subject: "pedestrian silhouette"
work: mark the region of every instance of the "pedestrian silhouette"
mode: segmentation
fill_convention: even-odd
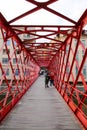
[[[50,87],[48,85],[50,78],[50,77],[47,73],[45,76],[45,88],[46,88]]]

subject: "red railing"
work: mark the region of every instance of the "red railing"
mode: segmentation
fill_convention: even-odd
[[[0,23],[1,27],[0,25],[0,122],[13,107],[19,100],[29,88],[34,81],[35,81],[38,76],[39,68],[37,64],[35,62],[31,56],[21,44],[21,42],[19,38],[15,36],[15,34],[7,25],[7,28],[4,24],[3,19],[0,19],[1,20]]]
[[[53,72],[54,74],[54,82],[55,86],[58,91],[62,96],[66,102],[72,110],[74,113],[78,118],[86,129],[87,129],[87,42],[86,40],[86,44],[83,39],[85,39],[87,40],[87,34],[85,33],[84,37],[83,35],[84,31],[82,29],[87,22],[85,20],[87,16],[87,15],[83,15],[79,21],[79,23],[76,27],[74,31],[69,32],[69,36],[65,41],[64,43],[60,48],[49,67],[50,72]],[[85,36],[86,38],[84,38]],[[80,21],[81,20],[83,21]]]
[[[35,80],[37,78],[39,69],[38,65],[48,67],[49,71],[53,74],[54,74],[54,83],[56,88],[61,95],[81,122],[86,129],[87,129],[87,78],[85,72],[87,73],[86,69],[84,68],[87,68],[87,45],[84,45],[83,41],[81,39],[82,34],[84,26],[87,24],[87,9],[84,13],[81,18],[77,22],[72,19],[71,19],[60,13],[49,7],[49,5],[57,1],[58,0],[50,0],[47,2],[39,2],[32,0],[27,0],[27,2],[29,2],[35,5],[35,8],[32,9],[16,17],[8,22],[7,22],[5,18],[0,13],[0,35],[0,54],[1,56],[3,51],[3,55],[0,61],[0,85],[2,89],[1,91],[0,89],[0,119],[1,121],[4,117],[28,89]],[[39,9],[43,9],[55,15],[59,18],[59,17],[70,22],[72,26],[68,25],[50,25],[52,26],[46,25],[47,26],[41,25],[42,26],[38,25],[33,26],[33,25],[30,27],[34,27],[34,29],[32,30],[27,29],[31,26],[26,25],[20,26],[16,25],[11,24],[22,18],[35,12],[41,10]],[[20,34],[27,34],[35,36],[35,37],[30,40],[26,40],[22,42],[19,37]],[[40,42],[35,43],[37,42],[34,40],[38,40],[42,38],[46,40],[50,40],[52,42],[48,43]],[[61,35],[65,36],[65,39],[61,40],[59,39],[59,35]],[[44,35],[38,34],[38,32],[44,32],[49,34]],[[9,44],[9,40],[11,45],[11,49],[10,50]],[[24,30],[19,29],[21,26]],[[10,77],[8,76],[9,72],[10,70]],[[33,44],[32,41],[35,41],[35,42]],[[54,34],[56,38],[53,37]],[[5,53],[5,58],[4,56]]]

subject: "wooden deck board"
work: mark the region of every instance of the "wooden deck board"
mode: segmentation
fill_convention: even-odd
[[[63,101],[62,97],[58,93],[54,87],[50,88],[45,88],[44,85],[44,77],[42,76],[40,76],[37,80],[23,97],[18,103],[6,117],[2,122],[0,126],[0,130],[15,130],[19,129],[24,130],[82,130],[82,128],[74,116],[71,111],[68,107],[66,103]]]

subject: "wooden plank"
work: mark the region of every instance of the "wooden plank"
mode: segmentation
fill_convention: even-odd
[[[0,129],[8,130],[9,129],[16,130],[20,128],[22,130],[27,130],[25,129],[32,130],[82,130],[82,126],[81,125],[76,119],[67,105],[62,98],[58,93],[54,87],[46,88],[45,87],[44,80],[44,76],[40,76],[37,80],[32,86],[29,90],[23,97],[19,103],[12,109],[11,113],[7,115],[7,116],[3,121],[0,126]]]

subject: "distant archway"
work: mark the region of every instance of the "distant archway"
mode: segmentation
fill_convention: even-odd
[[[33,1],[42,2],[40,3],[44,2],[48,2],[50,0],[35,0]]]

